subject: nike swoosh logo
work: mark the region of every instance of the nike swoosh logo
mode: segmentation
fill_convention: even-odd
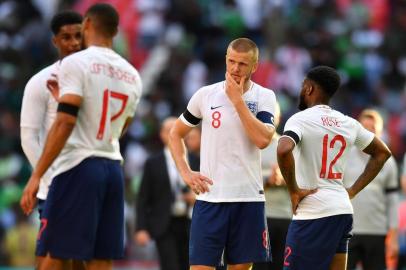
[[[211,110],[213,110],[221,107],[224,105],[219,105],[221,106],[211,106]]]

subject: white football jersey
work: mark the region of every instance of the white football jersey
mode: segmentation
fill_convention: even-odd
[[[33,143],[38,143],[41,150],[43,149],[47,134],[55,119],[56,115],[57,105],[56,101],[47,88],[47,80],[56,80],[60,62],[59,60],[53,64],[45,68],[32,77],[28,82],[25,88],[22,104],[20,124],[21,128],[29,128],[35,130],[38,135],[38,141]],[[47,196],[49,185],[51,184],[53,167],[51,167],[41,179],[37,197],[43,200],[45,200]],[[41,153],[35,153],[35,156],[28,156],[27,152],[26,154],[32,166],[35,167]],[[34,149],[37,147],[33,146],[31,147]],[[35,151],[31,153],[33,155]]]
[[[195,126],[202,120],[201,154],[200,173],[213,181],[213,185],[209,186],[210,191],[197,196],[198,200],[213,202],[265,201],[260,159],[260,149],[251,142],[245,131],[237,112],[225,92],[225,81],[200,88],[189,101],[186,112],[182,114],[180,118],[186,125]],[[252,83],[251,87],[243,96],[247,106],[256,117],[265,123],[273,126],[273,117],[275,109],[276,99],[273,91]]]
[[[341,214],[353,214],[353,209],[348,194],[343,185],[344,171],[351,148],[354,144],[358,149],[362,150],[370,144],[375,135],[364,128],[359,122],[352,118],[344,115],[326,105],[317,105],[295,114],[288,120],[284,128],[284,136],[287,136],[295,141],[296,145],[293,152],[295,160],[295,169],[296,179],[299,187],[305,189],[313,189],[318,188],[317,192],[306,197],[300,202],[297,210],[297,214],[293,216],[293,219],[312,219]]]
[[[79,111],[75,128],[55,163],[56,170],[55,175],[65,172],[78,164],[86,158],[92,156],[103,157],[114,160],[122,160],[119,147],[119,140],[127,118],[133,117],[137,105],[140,99],[142,87],[139,75],[135,68],[119,55],[109,48],[91,46],[85,50],[66,57],[62,62],[59,74],[60,97],[66,94],[80,95],[83,99]]]

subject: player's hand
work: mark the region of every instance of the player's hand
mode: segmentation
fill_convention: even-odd
[[[233,104],[234,104],[242,100],[242,96],[244,91],[244,87],[245,77],[241,77],[240,83],[238,84],[231,75],[227,71],[225,76],[226,80],[225,91],[228,97]]]
[[[306,189],[299,189],[295,192],[291,192],[290,194],[292,209],[293,214],[296,215],[296,212],[299,204],[302,199],[311,194],[313,194],[317,192],[317,189],[310,189],[312,190]]]
[[[28,215],[32,212],[37,203],[37,199],[36,197],[39,187],[40,178],[33,175],[32,175],[25,187],[20,201],[20,206],[25,214]]]
[[[190,187],[195,194],[199,195],[200,193],[204,193],[209,191],[209,185],[213,185],[213,181],[206,177],[202,175],[198,172],[192,171],[188,177],[189,178],[185,179],[186,184]]]
[[[47,88],[50,92],[55,100],[58,102],[59,100],[59,87],[58,82],[56,76],[55,77],[55,78],[47,80],[46,84]]]
[[[134,236],[134,240],[138,245],[142,246],[146,246],[151,240],[150,234],[145,230],[141,230],[137,232],[136,232]]]

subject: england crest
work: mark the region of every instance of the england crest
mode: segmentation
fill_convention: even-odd
[[[252,101],[246,101],[246,104],[250,111],[255,115],[257,114],[258,110],[258,102]]]

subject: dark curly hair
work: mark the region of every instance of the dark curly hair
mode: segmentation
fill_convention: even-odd
[[[63,11],[55,15],[52,19],[50,25],[50,27],[54,35],[57,35],[62,27],[66,25],[75,24],[81,24],[83,19],[82,15],[78,13],[73,11],[67,10],[68,11]]]
[[[340,85],[340,77],[336,70],[335,69],[328,66],[317,66],[313,68],[307,73],[306,78],[313,81],[319,85],[321,89],[327,96],[332,97],[334,94],[338,89]]]

